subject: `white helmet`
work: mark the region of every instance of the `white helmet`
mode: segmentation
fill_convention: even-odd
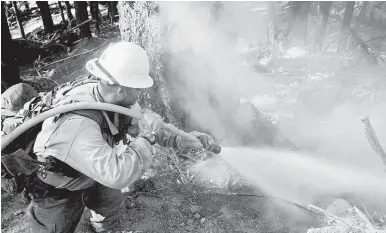
[[[128,42],[118,42],[107,48],[103,53],[99,59],[95,58],[87,62],[86,69],[92,74],[99,78],[122,86],[134,88],[147,88],[152,86],[154,82],[152,78],[149,75],[149,61],[148,56],[145,50],[136,44]]]

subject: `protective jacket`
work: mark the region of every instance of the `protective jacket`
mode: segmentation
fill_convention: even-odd
[[[148,141],[142,137],[136,138],[128,144],[118,143],[120,139],[113,135],[111,127],[122,125],[118,122],[123,118],[115,116],[113,119],[101,111],[85,110],[46,119],[43,123],[41,132],[37,136],[34,147],[34,152],[37,156],[39,161],[44,162],[51,156],[63,162],[80,173],[74,177],[41,169],[37,173],[37,177],[45,183],[60,189],[66,189],[71,191],[82,190],[91,187],[95,181],[105,186],[116,189],[121,189],[127,187],[136,180],[140,178],[151,163],[153,155],[152,147]],[[96,88],[97,83],[90,83],[76,87],[68,92],[62,102],[74,101],[93,102],[101,101],[102,99]],[[160,130],[156,135],[158,145],[169,147],[177,147],[177,137],[166,131]]]

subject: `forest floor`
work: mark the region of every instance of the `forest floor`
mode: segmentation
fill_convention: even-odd
[[[119,232],[259,232],[272,233],[305,232],[310,228],[318,227],[321,223],[318,217],[295,206],[278,204],[270,199],[251,196],[229,195],[229,191],[240,193],[254,193],[258,191],[246,185],[226,187],[215,185],[191,174],[188,182],[181,182],[180,172],[161,161],[153,165],[147,174],[150,185],[143,185],[135,189],[138,196],[126,195],[125,201],[122,205],[119,227]],[[373,65],[362,62],[355,67],[342,67],[340,57],[330,53],[316,55],[304,53],[305,48],[287,49],[287,54],[269,64],[269,72],[261,74],[274,84],[275,92],[271,95],[257,95],[251,101],[281,127],[282,130],[301,146],[312,147],[320,141],[315,131],[319,129],[323,136],[328,135],[331,140],[335,140],[334,135],[326,133],[325,122],[317,121],[308,121],[302,129],[294,129],[295,116],[307,114],[307,116],[322,117],[327,121],[332,117],[331,113],[338,100],[372,108],[366,113],[373,113],[372,118],[377,124],[376,129],[384,128],[386,111],[379,106],[386,101],[386,65]],[[51,62],[61,59],[66,60],[48,65],[45,69],[54,69],[42,79],[38,76],[33,65],[22,66],[22,79],[39,81],[44,89],[48,89],[58,83],[66,82],[86,74],[85,63],[93,57],[98,57],[110,42],[119,41],[119,29],[117,25],[103,28],[101,37],[82,40],[72,48],[71,53],[63,52],[50,59]],[[29,232],[30,228],[25,212],[27,206],[20,195],[12,196],[1,194],[1,228],[3,232]],[[86,210],[76,232],[91,232],[88,226],[89,211]],[[356,113],[338,112],[343,122],[352,118],[359,121]],[[377,131],[380,141],[386,142],[386,131]],[[368,167],[378,163],[376,156],[369,156]],[[378,51],[386,52],[386,42],[382,42]],[[319,207],[325,209],[330,202],[318,203]],[[313,134],[305,135],[311,124],[313,127]],[[342,138],[342,148],[346,141],[341,134],[335,137]],[[354,162],[357,155],[348,151]],[[386,220],[378,212],[380,223]],[[297,50],[300,55],[289,55]],[[357,137],[365,137],[363,132]],[[370,149],[365,153],[373,153]],[[348,129],[343,126],[342,131]],[[331,142],[325,139],[324,143]]]

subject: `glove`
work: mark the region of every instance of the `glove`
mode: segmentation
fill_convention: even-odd
[[[164,123],[162,117],[158,114],[150,110],[146,109],[142,110],[142,117],[139,121],[139,125],[140,131],[139,136],[143,137],[147,139],[151,139],[151,141],[155,141],[155,136],[158,131],[163,127]]]
[[[140,131],[139,127],[138,120],[134,118],[133,117],[128,125],[127,132],[130,136],[135,137],[137,137],[138,136]]]
[[[198,138],[200,140],[192,141],[185,138],[178,137],[177,140],[177,145],[178,149],[184,150],[189,148],[190,149],[203,149],[201,148],[208,149],[214,142],[214,140],[208,135],[207,134],[195,131],[193,132],[190,133],[190,134]]]

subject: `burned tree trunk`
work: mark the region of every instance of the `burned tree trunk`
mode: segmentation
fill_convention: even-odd
[[[115,17],[118,13],[117,6],[118,2],[116,1],[110,1],[106,4],[108,4],[108,14],[112,25],[115,21]],[[130,5],[132,5],[132,3],[127,3]]]
[[[78,25],[87,20],[88,20],[87,2],[83,1],[75,1],[74,4],[76,20]],[[91,37],[91,34],[90,25],[87,23],[80,27],[80,30],[81,38]]]
[[[43,23],[44,28],[46,33],[52,33],[54,30],[54,26],[50,11],[48,3],[48,1],[36,1],[37,6],[38,6],[42,17]]]
[[[28,1],[24,1],[23,3],[23,7],[24,6],[26,10],[30,10],[29,3]]]
[[[329,15],[330,10],[332,3],[331,1],[328,1],[324,2],[320,2],[319,5],[320,11],[322,15],[322,21],[316,32],[315,37],[315,46],[318,51],[321,51],[323,46],[324,39],[328,23]]]
[[[4,7],[5,2],[3,0],[1,3],[1,32],[2,36],[1,45],[1,81],[2,87],[1,89],[2,93],[9,87],[13,85],[21,82],[18,65],[16,58],[16,49],[15,45],[12,40],[10,32],[5,13],[5,5]]]
[[[347,41],[350,31],[349,33],[350,24],[352,20],[353,13],[355,4],[357,2],[353,1],[349,1],[351,2],[347,2],[347,3],[344,16],[342,25],[340,38],[338,44],[338,52],[341,52],[346,50]]]
[[[98,1],[90,1],[90,10],[92,17],[95,21],[95,34],[98,35],[100,34],[100,29],[99,24],[100,26],[99,10],[99,6]]]
[[[155,85],[141,94],[139,101],[141,106],[151,109],[164,117],[167,122],[169,119],[169,115],[167,111],[167,94],[166,83],[162,76],[161,45],[159,39],[161,36],[162,30],[156,24],[152,17],[156,14],[158,4],[153,2],[137,2],[133,3],[125,1],[126,2],[119,2],[118,6],[119,12],[119,24],[122,40],[132,42],[137,44],[144,48],[148,53],[150,65],[150,76],[154,79]]]
[[[24,39],[26,38],[24,30],[20,17],[20,12],[17,6],[17,2],[16,1],[12,1],[12,4],[15,12],[16,20],[17,21],[20,32],[22,38]]]
[[[110,19],[112,23],[116,21],[116,16],[118,15],[118,11],[117,6],[118,2],[116,1],[113,1],[109,2],[109,11]]]
[[[66,22],[64,14],[63,8],[61,4],[61,1],[58,1],[58,6],[60,10],[61,16],[63,23],[67,24],[66,23]]]
[[[70,22],[74,19],[74,15],[73,17],[71,10],[71,6],[69,2],[70,1],[64,1],[66,8],[66,12],[68,21]]]
[[[69,2],[70,1],[64,1],[65,5],[67,18],[68,24],[68,28],[72,28],[72,27],[76,26],[76,21],[73,15],[71,10],[71,6]]]

